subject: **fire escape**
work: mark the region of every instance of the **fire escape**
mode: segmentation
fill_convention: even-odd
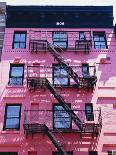
[[[24,130],[26,135],[26,137],[30,134],[32,134],[32,136],[37,133],[43,133],[47,134],[47,135],[52,142],[59,152],[60,152],[64,155],[68,155],[67,154],[64,150],[62,146],[57,140],[54,135],[50,130],[45,124],[36,124],[38,123],[30,124],[26,124],[25,122],[24,126]],[[29,111],[25,111],[25,113],[27,112]]]
[[[73,78],[77,85],[77,87],[81,87],[84,88],[82,87],[86,88],[85,87],[89,89],[90,88],[94,88],[95,84],[96,86],[97,78],[95,74],[96,70],[94,70],[94,75],[90,76],[89,77],[89,78],[82,77],[80,78],[77,73],[73,71],[72,67],[70,67],[68,63],[65,62],[63,57],[61,55],[59,51],[59,50],[61,51],[62,50],[59,46],[55,46],[47,41],[46,37],[45,36],[40,40],[35,39],[37,38],[33,38],[33,35],[36,35],[34,34],[32,34],[32,38],[31,36],[29,47],[31,52],[34,53],[34,52],[37,53],[41,51],[45,51],[43,52],[49,51],[58,62],[58,63],[63,65],[66,69],[71,77]],[[85,38],[80,38],[80,41],[78,36],[76,40],[75,38],[75,46],[74,48],[79,51],[84,51],[89,53],[90,47],[91,49],[91,44],[92,44],[90,39],[91,37],[91,33],[89,33],[89,36],[90,34],[89,40],[85,40]],[[72,33],[77,33],[79,35],[79,31],[78,33],[76,32],[74,32]],[[36,32],[35,30],[35,33],[38,33],[38,31]],[[40,34],[40,31],[38,35],[40,35],[42,32]],[[43,33],[45,33],[44,31]],[[86,34],[88,35],[88,33]],[[72,48],[71,49],[72,51]]]
[[[81,119],[72,109],[68,106],[62,96],[57,92],[55,88],[49,81],[46,77],[42,77],[38,76],[32,77],[27,73],[28,77],[27,78],[27,86],[29,89],[30,90],[34,90],[34,91],[41,88],[48,88],[49,90],[53,95],[56,99],[62,106],[65,110],[71,117],[71,118],[78,128],[78,130],[80,133],[84,133],[89,132],[93,133],[93,136],[98,135],[101,130],[102,124],[101,110],[100,112],[99,110],[98,122],[96,123],[87,123],[82,120]],[[48,50],[58,62],[59,64],[64,66],[73,80],[75,81],[78,88],[85,87],[89,88],[93,88],[96,84],[97,80],[97,78],[95,74],[93,76],[87,77],[79,77],[78,75],[72,68],[69,64],[64,61],[59,52],[59,48],[57,46],[57,48],[53,45],[48,42],[47,40],[43,39],[44,40],[31,39],[30,42],[30,50],[33,54],[33,52],[37,53],[41,51],[47,52]],[[31,134],[42,132],[46,133],[54,145],[57,149],[57,150],[61,152],[62,154],[67,155],[63,148],[57,141],[51,130],[50,130],[46,124],[33,123],[31,124],[27,122],[24,122],[24,130],[26,135]],[[75,43],[75,48],[76,50],[80,48],[78,47],[83,47],[83,40],[81,41],[76,40]],[[84,50],[86,45],[86,51],[89,50],[90,45],[90,41],[84,43]],[[26,70],[29,72],[28,69]]]

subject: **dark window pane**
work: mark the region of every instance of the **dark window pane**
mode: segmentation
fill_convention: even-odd
[[[15,67],[16,66],[12,67],[11,72],[11,76],[14,76],[19,77],[23,75],[23,67],[22,66],[20,67],[21,66]]]
[[[100,37],[99,38],[100,41],[105,41],[105,36],[102,36]]]
[[[20,42],[25,42],[26,34],[20,34]]]
[[[6,119],[6,128],[10,129],[14,128],[18,128],[19,124],[19,118],[11,118],[13,117]]]
[[[56,46],[63,47],[61,48],[66,48],[67,47],[67,43],[65,42],[60,42],[56,41],[58,42],[55,41],[54,44]]]
[[[9,81],[9,85],[16,85],[14,86],[18,85],[22,85],[23,84],[24,72],[24,65],[17,65],[13,64],[13,66],[12,64],[10,68]]]
[[[85,112],[87,121],[94,121],[94,115],[93,110],[93,106],[90,102],[90,104],[85,104]]]
[[[90,76],[89,69],[89,65],[87,64],[82,64],[82,72],[83,78],[89,78]]]
[[[107,43],[106,39],[105,32],[95,32],[93,33],[94,37],[94,45],[95,49],[107,49]]]
[[[6,108],[5,123],[4,128],[7,129],[18,129],[19,128],[20,120],[20,114],[21,106],[19,105],[7,105]]]
[[[13,47],[13,48],[17,49],[18,48],[22,48],[20,49],[25,48],[26,48],[26,32],[15,32],[14,34]]]
[[[25,48],[25,43],[20,43],[19,49],[20,48]]]
[[[94,41],[99,41],[99,36],[97,35],[94,36]]]
[[[20,34],[15,34],[14,41],[15,41],[19,42],[20,40]]]
[[[86,40],[86,37],[84,32],[80,32],[79,35],[79,40]]]
[[[17,77],[13,77],[9,79],[9,83],[10,85],[19,86],[23,84],[23,78]]]
[[[14,43],[14,47],[15,49],[20,48],[20,43]]]
[[[67,33],[63,32],[65,33],[56,32],[58,33],[54,33],[53,35],[53,39],[56,41],[62,40],[63,41],[67,41]]]
[[[66,112],[62,106],[54,106],[54,127],[57,128],[70,128],[71,126],[71,116]]]
[[[58,77],[54,78],[54,84],[57,85],[68,85],[68,79],[66,78],[61,78]]]
[[[21,106],[8,106],[7,109],[7,117],[14,116],[15,118],[15,116],[19,117],[20,107]]]
[[[67,70],[65,69],[66,68],[60,65],[55,65],[57,66],[53,65],[53,83],[57,85],[57,84],[60,85],[68,85],[69,83],[69,76]]]
[[[66,32],[54,32],[53,35],[53,44],[57,46],[60,46],[62,48],[66,48],[67,46],[68,37]]]

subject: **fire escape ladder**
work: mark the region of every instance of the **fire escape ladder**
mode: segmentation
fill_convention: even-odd
[[[47,87],[54,96],[66,111],[71,115],[72,119],[76,125],[77,125],[81,132],[82,132],[82,122],[77,116],[72,109],[69,108],[63,98],[57,93],[55,89],[50,82],[46,79],[46,85]]]
[[[58,143],[60,142],[58,142],[53,134],[45,124],[46,128],[46,134],[47,134],[49,138],[52,142],[59,152],[60,152],[64,155],[68,155],[67,154],[64,150],[61,144]]]
[[[74,80],[78,85],[79,87],[79,78],[77,74],[73,71],[72,67],[69,66],[64,60],[59,53],[59,51],[58,53],[54,46],[55,45],[51,45],[49,42],[48,44],[48,48],[50,52],[59,63],[65,66],[68,71],[69,74]]]

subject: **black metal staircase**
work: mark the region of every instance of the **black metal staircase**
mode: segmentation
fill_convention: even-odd
[[[71,66],[69,66],[69,64],[65,62],[63,57],[60,54],[59,50],[61,51],[62,49],[58,46],[56,47],[55,45],[51,44],[46,40],[30,40],[30,51],[33,52],[37,53],[39,51],[45,51],[45,53],[48,49],[49,51],[58,62],[60,64],[64,66],[68,73],[73,79],[76,83],[76,87],[85,88],[89,88],[87,89],[91,88],[93,89],[96,84],[97,80],[97,77],[96,76],[92,76],[88,78],[82,78],[82,77],[80,78],[77,73],[73,70]],[[87,41],[89,42],[85,44],[84,42],[85,49],[86,47],[88,52],[89,45],[91,45],[91,41]],[[78,44],[79,47],[78,48],[80,47],[80,40]],[[81,43],[83,43],[82,40]],[[78,40],[77,41],[78,43]]]
[[[82,122],[81,121],[74,112],[75,111],[71,110],[72,109],[68,107],[70,106],[67,106],[66,102],[64,100],[61,96],[61,95],[58,94],[52,84],[46,79],[46,85],[47,87],[54,96],[66,111],[70,114],[72,119],[78,127],[82,133]]]
[[[57,149],[58,151],[64,155],[68,155],[64,150],[61,144],[58,143],[60,142],[58,142],[53,134],[45,124],[46,128],[46,134],[47,134],[49,138]]]
[[[78,87],[84,88],[85,87],[89,89],[90,88],[94,88],[94,86],[95,86],[97,81],[97,77],[95,76],[91,76],[88,78],[79,77],[77,73],[73,71],[72,67],[67,64],[61,56],[59,52],[57,52],[57,49],[56,51],[55,46],[48,43],[48,48],[50,52],[54,57],[57,61],[65,67],[69,74],[74,80],[77,84],[77,88]]]
[[[58,51],[56,50],[54,45],[51,45],[49,42],[48,44],[48,48],[50,52],[54,57],[57,61],[65,67],[66,67],[67,70],[69,74],[74,80],[77,84],[79,87],[79,78],[77,74],[73,71],[72,67],[69,66],[64,60],[59,53],[60,52],[56,52]]]
[[[35,77],[28,77],[27,80],[27,87],[31,90],[35,90],[39,88],[48,88],[49,90],[57,100],[62,106],[67,113],[69,114],[81,133],[84,132],[84,134],[87,130],[90,132],[94,132],[98,133],[98,125],[91,123],[84,123],[83,120],[79,119],[82,117],[78,117],[74,110],[71,109],[67,104],[63,98],[56,90],[52,84],[51,84],[47,78]],[[73,78],[76,83],[77,86],[80,87],[89,86],[87,87],[92,87],[96,84],[96,80],[97,80],[95,76],[91,76],[90,78],[86,78],[80,77],[78,75],[72,68],[69,64],[65,62],[62,56],[60,55],[58,46],[57,48],[46,40],[31,40],[30,49],[31,52],[35,52],[36,53],[39,51],[45,51],[49,50],[49,51],[58,62],[59,64],[63,65],[68,72],[71,77]],[[41,132],[46,133],[49,138],[60,153],[64,155],[68,155],[67,154],[64,150],[61,144],[59,144],[59,143],[52,132],[45,123],[40,124],[38,123],[33,124],[24,123],[24,129],[26,134],[32,133],[33,134]],[[90,42],[86,43],[86,44],[82,42],[75,42],[78,44],[76,45],[77,49],[78,49],[84,46],[86,48],[85,51],[88,52],[90,47]]]
[[[41,87],[39,86],[44,86],[44,87],[46,86],[54,96],[57,100],[62,106],[69,114],[70,116],[71,114],[71,117],[74,122],[78,127],[81,132],[82,132],[82,125],[83,125],[81,121],[74,112],[74,111],[69,108],[64,100],[61,96],[62,95],[59,95],[53,86],[46,78],[42,78],[36,79],[33,78],[29,80],[28,87],[31,89],[36,90],[36,89]]]
[[[68,155],[67,154],[64,150],[62,146],[57,140],[53,134],[51,130],[50,132],[50,130],[45,124],[41,124],[35,123],[36,124],[31,123],[33,124],[29,123],[29,124],[24,123],[24,131],[26,135],[26,137],[30,134],[32,134],[32,136],[37,133],[41,133],[42,132],[46,134],[47,134],[47,135],[57,149],[58,151],[64,155]]]

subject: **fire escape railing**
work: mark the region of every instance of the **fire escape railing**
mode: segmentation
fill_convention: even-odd
[[[65,131],[68,130],[73,132],[73,130],[79,132],[80,132],[80,130],[76,128],[75,124],[72,122],[73,116],[72,111],[76,114],[74,115],[78,115],[79,118],[82,122],[82,133],[93,133],[97,134],[101,131],[102,125],[102,120],[101,109],[99,108],[90,112],[91,111],[82,110],[70,109],[70,111],[62,110],[25,110],[24,113],[24,127],[25,131],[27,134],[42,133],[46,132],[46,130],[53,131],[57,128],[52,124],[54,124],[53,113],[58,113],[59,111],[59,114],[63,112],[63,113],[65,112],[70,113],[69,117],[71,118],[71,125],[72,123],[71,127],[67,127],[66,125],[68,120],[65,118],[65,114],[63,115],[59,115],[59,125],[60,123],[64,126],[66,126]],[[63,128],[63,129],[59,126],[58,130],[64,130],[64,127]],[[91,129],[90,127],[91,125]],[[67,117],[67,114],[66,115]]]
[[[47,40],[30,40],[29,47],[30,51],[33,53],[39,53],[37,52],[42,51],[47,52],[48,48],[48,44]]]
[[[70,115],[71,112],[72,118],[72,119],[78,127],[80,130],[81,132],[82,130],[82,123],[80,119],[78,117],[73,111],[73,110],[70,109],[67,105],[67,104],[62,97],[55,89],[53,85],[45,78],[39,78],[42,80],[35,79],[31,79],[28,84],[28,85],[31,89],[32,91],[32,89],[35,90],[39,87],[36,86],[40,86],[47,87],[57,100],[62,106]],[[40,83],[41,82],[43,83]]]
[[[54,111],[55,112],[66,112],[65,110],[29,110],[25,110],[24,113],[24,122],[23,126],[24,128],[24,132],[26,136],[30,135],[34,136],[32,135],[39,133],[43,133],[47,134],[47,135],[59,152],[60,152],[64,155],[67,155],[63,147],[58,141],[53,133],[54,129],[56,133],[60,133],[58,131],[62,130],[63,129],[54,128],[53,125],[52,119]],[[70,111],[72,112],[68,112],[68,113],[72,114],[70,116],[72,120],[73,118],[73,114],[74,113],[79,116],[83,123],[82,126],[82,133],[92,133],[93,136],[99,136],[97,135],[101,132],[102,124],[102,120],[101,109],[99,108],[98,110],[94,110],[94,111],[88,113],[86,110],[76,110],[74,109]],[[60,117],[59,121],[65,125],[67,124],[67,119],[66,121],[65,116],[59,115],[62,117],[63,121],[62,121]],[[73,127],[75,129],[74,123],[71,128],[70,132],[73,131]],[[67,130],[68,130],[68,128],[64,129]],[[77,128],[76,129],[78,132]]]
[[[62,49],[57,46],[52,45],[54,44],[49,43],[49,39],[48,35],[46,39],[45,35],[42,35],[45,37],[40,37],[40,33],[36,38],[34,34],[34,36],[35,38],[30,37],[30,42],[29,47],[31,52],[35,52],[36,53],[40,51],[44,51],[46,52],[48,50],[58,62],[59,64],[64,66],[68,73],[76,83],[79,88],[80,84],[82,87],[84,82],[85,84],[83,85],[88,85],[88,87],[92,87],[93,88],[96,83],[97,79],[96,75],[95,74],[95,68],[94,71],[94,76],[90,76],[85,78],[84,75],[82,78],[81,76],[79,77],[77,73],[73,70],[71,66],[68,65],[68,63],[66,63],[59,53],[59,49],[60,50]],[[37,76],[37,72],[33,73],[36,75],[34,76],[29,76],[29,71],[28,69],[27,86],[28,88],[32,90],[36,90],[37,88],[44,87],[44,88],[47,87],[68,114],[71,115],[71,118],[75,124],[78,128],[78,129],[82,134],[83,130],[85,132],[86,130],[91,128],[92,132],[94,132],[98,131],[98,124],[90,124],[89,122],[89,128],[87,124],[88,123],[83,123],[82,118],[79,117],[67,104],[60,94],[56,91],[54,87],[50,82],[45,76],[39,77],[41,76]],[[40,124],[40,122],[29,125],[31,124],[25,123],[24,124],[24,129],[27,135],[31,130],[34,132],[34,130],[37,130],[37,128],[41,130],[44,129],[44,133],[46,130],[46,132],[48,136],[59,151],[65,155],[66,155],[66,153],[63,149],[61,145],[59,144],[50,130],[46,124],[47,123],[44,123]],[[80,41],[80,39],[77,39],[77,35],[75,39],[74,36],[72,37],[74,40],[72,41],[71,41],[75,50],[76,51],[80,51],[89,52],[91,44],[91,40],[86,40]],[[75,32],[72,34],[75,35],[77,33]],[[38,38],[39,35],[39,39]],[[34,129],[33,127],[34,125]],[[92,129],[91,127],[92,125]],[[29,127],[29,131],[28,129]]]
[[[69,66],[68,63],[66,63],[61,55],[60,55],[58,50],[59,48],[56,49],[54,45],[50,43],[49,43],[47,39],[45,39],[45,34],[44,37],[40,40],[41,39],[37,40],[35,39],[39,37],[41,33],[39,32],[40,33],[38,37],[37,33],[36,36],[34,33],[33,35],[37,37],[33,39],[34,40],[30,39],[30,47],[31,52],[34,51],[37,53],[38,50],[41,50],[40,45],[46,49],[48,48],[49,51],[58,62],[59,63],[63,65],[67,69],[69,74],[74,80],[77,84],[79,87],[79,78],[76,72],[73,71],[75,70],[71,69],[73,68]],[[94,86],[96,82],[96,77],[94,76],[88,79],[84,80],[84,82],[88,84],[90,88],[91,87]],[[79,32],[78,32],[76,37],[79,38],[79,34],[80,36]],[[91,38],[91,34],[89,31],[89,39],[90,39]],[[76,34],[76,32],[74,33],[73,31],[74,35],[73,33],[73,38],[75,33]],[[33,42],[33,44],[31,44],[32,40]],[[82,43],[84,40],[86,39],[82,40]],[[78,39],[75,40],[78,41]],[[35,32],[36,33],[39,31]],[[87,40],[89,41],[91,40],[89,40]]]
[[[69,51],[82,52],[89,53],[90,49],[91,51],[92,43],[92,39],[91,32],[89,31],[84,31],[84,36],[85,34],[84,38],[80,38],[80,35],[81,31],[55,31],[55,33],[63,33],[67,34],[67,38],[62,38],[61,36],[61,38],[57,36],[56,41],[56,44],[53,37],[54,32],[52,31],[37,31],[31,30],[30,33],[30,39],[29,48],[32,53],[44,52],[42,51],[46,52],[48,51],[48,47],[47,43],[51,43],[55,45],[55,48],[59,47],[63,48],[63,50]],[[62,41],[66,43],[67,44],[66,47],[62,46],[63,45],[59,46],[57,43],[58,42],[62,43]]]
[[[62,106],[69,114],[70,115],[71,114],[72,115],[72,119],[76,125],[77,125],[80,130],[81,132],[82,130],[82,122],[74,112],[74,111],[69,108],[69,106],[67,106],[67,104],[64,100],[61,95],[60,96],[50,82],[46,79],[46,83],[47,87],[57,100]]]
[[[85,53],[89,53],[89,52],[91,49],[92,45],[92,41],[90,40],[85,40],[87,41],[83,40],[76,40],[75,43],[75,50],[76,52],[80,51],[84,51]]]
[[[63,96],[59,95],[51,83],[45,78],[38,78],[42,80],[38,81],[37,79],[32,79],[33,81],[30,80],[30,84],[29,82],[30,87],[32,90],[36,90],[38,88],[35,88],[39,86],[38,85],[41,86],[43,85],[44,88],[47,87],[57,100],[62,106],[66,111],[66,113],[67,111],[70,116],[71,114],[71,117],[74,123],[78,128],[80,131],[81,132],[86,129],[88,128],[86,127],[91,128],[93,128],[97,130],[98,130],[97,127],[99,127],[94,124],[85,124],[87,123],[83,124],[83,122],[82,117],[78,117],[80,116],[74,112],[70,107],[68,107],[65,101],[62,97]],[[101,119],[101,117],[100,117],[99,118],[99,122]],[[35,85],[37,84],[36,83],[38,83],[40,84]],[[38,82],[43,82],[41,83]],[[101,123],[102,125],[102,120]],[[100,115],[101,116],[101,113]]]
[[[55,77],[53,73],[54,67],[55,66],[50,67],[52,66],[47,66],[33,65],[29,65],[27,68],[27,84],[29,88],[29,84],[32,79],[38,81],[38,86],[39,88],[39,83],[41,83],[43,87],[42,81],[44,84],[45,80],[44,82],[44,77],[48,79],[55,87],[58,86],[65,87],[63,86],[68,87],[85,88],[94,88],[94,87],[96,84],[97,80],[96,71],[96,67],[94,66],[89,66],[89,71],[87,75],[84,74],[82,70],[82,66],[68,66],[71,68],[71,72],[70,70],[68,70],[67,66],[64,66],[63,64],[62,68],[64,68],[67,73],[67,76],[62,75],[58,75],[58,77],[63,79],[63,77],[67,77],[69,81],[70,82],[65,85],[61,84],[63,83],[56,84],[58,83],[54,83],[54,81]],[[71,76],[72,77],[71,73],[72,69],[78,77],[78,83],[75,84],[74,78],[70,78],[70,74]]]
[[[54,47],[53,45],[49,44],[49,50],[50,52],[59,63],[65,66],[68,71],[69,74],[74,80],[77,84],[78,86],[79,84],[79,79],[77,73],[73,71],[72,67],[69,66],[64,60]]]
[[[47,134],[47,135],[52,142],[59,152],[60,152],[64,155],[68,155],[67,154],[64,149],[63,147],[58,141],[52,132],[53,131],[49,131],[51,130],[47,127],[47,125],[42,123],[42,124],[36,122],[32,123],[30,123],[32,122],[28,123],[24,121],[23,128],[24,126],[24,132],[26,136],[26,137],[31,134],[32,134],[32,136],[37,133],[43,133]]]

